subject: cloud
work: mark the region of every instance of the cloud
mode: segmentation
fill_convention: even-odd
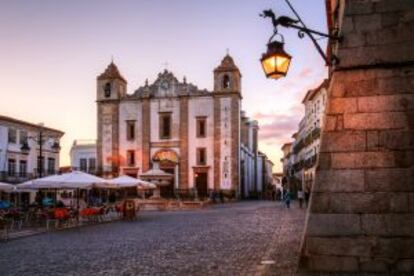
[[[273,112],[269,113],[258,112],[253,115],[253,118],[259,121],[259,141],[269,144],[281,145],[286,142],[290,141],[293,133],[297,131],[299,122],[303,115],[303,107],[299,104],[291,107],[288,112],[282,114]]]

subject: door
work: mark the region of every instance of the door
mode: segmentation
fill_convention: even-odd
[[[198,172],[196,178],[196,185],[197,193],[199,198],[204,198],[208,197],[207,187],[207,183],[208,175],[206,172]]]
[[[160,194],[162,198],[173,198],[174,196],[174,186],[175,176],[171,181],[170,179],[170,184],[166,186],[161,186],[160,189]],[[174,176],[174,168],[160,168],[167,173],[173,174]]]

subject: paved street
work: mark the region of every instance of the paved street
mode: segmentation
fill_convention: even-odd
[[[0,244],[0,275],[262,275],[288,275],[293,273],[297,260],[297,254],[305,212],[297,209],[297,206],[289,210],[283,208],[280,203],[251,201],[247,202],[220,205],[201,210],[180,212],[148,212],[141,214],[139,220],[132,222],[117,222],[43,234]],[[273,260],[277,263],[271,265],[261,265],[261,260]]]

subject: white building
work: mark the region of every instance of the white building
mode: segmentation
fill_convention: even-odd
[[[72,167],[88,169],[90,160],[96,157],[97,174],[107,177],[117,176],[122,174],[137,177],[152,168],[154,162],[159,163],[161,169],[174,175],[172,183],[161,188],[161,197],[185,197],[196,189],[199,197],[207,197],[210,191],[222,192],[229,197],[248,197],[251,191],[258,191],[257,181],[258,173],[257,156],[257,122],[244,122],[241,110],[241,73],[231,57],[227,54],[213,72],[214,82],[214,91],[202,90],[184,78],[181,82],[169,71],[160,72],[153,83],[146,82],[132,93],[127,93],[127,82],[114,63],[110,64],[103,73],[97,77],[97,133],[96,154],[93,150],[93,144],[87,145],[74,144],[71,151]]]
[[[305,122],[303,127],[304,137],[301,137],[302,142],[302,146],[298,149],[299,151],[298,155],[300,156],[299,162],[301,162],[298,169],[302,171],[301,175],[302,189],[310,189],[313,184],[315,173],[317,156],[319,152],[320,142],[320,135],[324,120],[324,115],[326,104],[328,80],[324,80],[317,88],[308,91],[302,102],[305,106],[305,115],[304,120]]]
[[[71,166],[72,170],[78,170],[92,174],[97,174],[97,157],[96,140],[75,140],[71,148],[70,152]]]
[[[35,124],[0,115],[0,181],[12,183],[20,183],[32,178],[54,174],[59,170],[59,162],[60,140],[64,133],[62,131],[46,127],[40,124]]]
[[[299,182],[294,184],[294,186],[300,185],[298,187],[293,187],[290,184],[290,188],[297,189],[310,189],[314,180],[316,162],[320,144],[320,134],[324,119],[324,115],[326,104],[328,80],[325,79],[318,87],[307,92],[302,102],[305,108],[305,114],[303,118],[300,122],[298,131],[291,137],[294,139],[291,148],[286,146],[290,144],[286,144],[281,148],[284,152],[284,157],[283,159],[285,176],[293,177]]]

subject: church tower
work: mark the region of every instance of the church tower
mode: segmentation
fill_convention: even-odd
[[[234,92],[241,93],[241,76],[240,72],[238,68],[235,64],[232,57],[228,53],[223,59],[221,63],[214,71],[214,92],[225,93]]]
[[[126,96],[127,82],[120,73],[116,65],[112,61],[107,67],[105,71],[97,77],[97,151],[98,174],[110,176],[117,175],[119,167],[120,156],[119,155],[119,101]]]
[[[215,191],[220,190],[233,196],[239,196],[240,190],[239,180],[240,142],[240,121],[241,99],[241,75],[231,56],[228,53],[222,60],[219,66],[214,69],[214,153],[215,157],[214,166],[214,175]]]

